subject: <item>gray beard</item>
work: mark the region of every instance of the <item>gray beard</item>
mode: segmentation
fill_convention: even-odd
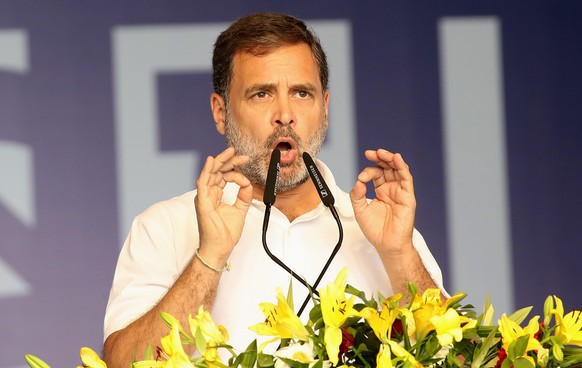
[[[228,107],[225,122],[225,134],[226,142],[229,147],[234,147],[237,154],[249,156],[250,160],[247,164],[239,168],[242,173],[247,177],[252,184],[264,188],[270,159],[271,148],[275,141],[283,137],[288,137],[294,140],[297,144],[298,155],[296,160],[292,164],[281,165],[284,167],[291,167],[291,172],[281,173],[279,178],[277,192],[283,192],[291,190],[304,183],[308,180],[308,173],[302,157],[303,152],[307,152],[314,158],[318,156],[322,145],[326,135],[327,117],[323,119],[317,132],[304,143],[291,127],[287,125],[280,126],[262,143],[243,133],[239,130],[237,123],[232,120]]]

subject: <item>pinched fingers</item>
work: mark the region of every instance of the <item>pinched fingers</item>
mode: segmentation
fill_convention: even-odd
[[[389,151],[382,149],[376,150],[369,150],[365,151],[365,155],[367,159],[375,163],[379,166],[385,169],[396,169],[394,170],[408,169],[408,165],[404,161],[400,153],[393,153]]]
[[[379,188],[387,184],[394,189],[399,187],[408,191],[413,192],[413,178],[408,166],[400,153],[395,153],[382,149],[375,150],[365,150],[365,157],[375,165],[364,168],[358,177],[358,181],[364,184],[372,182],[375,188]]]
[[[228,181],[233,181],[240,185],[247,185],[243,175],[235,171],[236,167],[246,164],[249,160],[248,156],[236,156],[233,148],[229,148],[215,157],[208,157],[197,182],[198,191],[203,190],[205,186],[219,186],[222,190]],[[237,173],[241,175],[234,175],[231,173]]]

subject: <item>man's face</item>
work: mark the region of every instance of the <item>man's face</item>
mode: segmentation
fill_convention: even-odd
[[[327,119],[328,93],[322,91],[317,65],[308,46],[303,44],[282,47],[264,56],[259,57],[246,53],[238,53],[233,60],[233,75],[224,125],[224,131],[228,145],[233,146],[238,154],[251,156],[251,161],[240,169],[254,185],[264,187],[271,152],[275,148],[281,149],[281,169],[278,191],[283,192],[289,190],[306,181],[308,174],[301,156],[304,151],[316,157],[319,153],[328,126]]]

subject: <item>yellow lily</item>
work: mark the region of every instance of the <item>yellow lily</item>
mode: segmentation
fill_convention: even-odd
[[[293,338],[304,341],[309,341],[309,333],[299,318],[287,302],[281,290],[277,288],[277,305],[266,302],[260,304],[261,309],[266,318],[264,322],[253,325],[249,329],[260,335],[272,336],[276,336],[276,339]]]
[[[162,347],[164,351],[169,357],[168,361],[172,362],[185,359],[190,363],[189,356],[185,352],[181,341],[180,334],[180,326],[177,322],[172,324],[171,330],[169,334],[161,339]]]
[[[396,357],[400,358],[405,362],[404,367],[409,367],[424,368],[423,364],[417,361],[415,357],[409,352],[401,346],[396,342],[391,340],[388,343],[392,352]]]
[[[333,283],[328,284],[326,287],[319,290],[320,302],[322,314],[325,325],[325,331],[324,338],[326,349],[329,359],[334,366],[338,364],[339,349],[342,339],[341,327],[348,317],[355,316],[359,313],[353,308],[355,296],[347,299],[345,293],[345,289],[347,281],[347,268],[343,268],[338,275]]]
[[[376,360],[377,360],[377,368],[391,368],[393,367],[391,357],[390,349],[388,345],[382,344],[380,347]]]
[[[162,367],[165,368],[192,368],[196,367],[194,365],[186,355],[186,357],[181,355],[173,355],[166,361],[164,366]]]
[[[441,346],[446,346],[450,345],[455,341],[459,341],[462,339],[464,330],[475,327],[478,321],[474,320],[470,320],[469,318],[459,315],[457,311],[453,309],[449,309],[441,316],[434,316],[430,318],[431,322],[435,326],[437,337]],[[462,327],[460,326],[464,323],[466,324]]]
[[[216,326],[209,312],[204,310],[203,306],[200,306],[197,316],[189,316],[189,323],[191,332],[197,340],[201,334],[204,341],[197,341],[196,345],[199,352],[203,355],[204,359],[207,363],[216,361],[221,362],[218,354],[217,347],[226,344],[229,338],[227,330],[221,325]]]
[[[93,349],[86,347],[80,348],[80,357],[83,363],[84,367],[91,368],[108,368],[105,362],[101,360],[97,353]]]
[[[190,314],[189,319],[189,323],[191,332],[195,337],[196,333],[196,330],[199,329],[205,338],[207,342],[211,341],[217,344],[224,344],[228,341],[229,337],[227,330],[221,325],[216,325],[213,320],[209,312],[204,310],[203,306],[199,306],[199,310],[197,315],[193,317]]]
[[[413,341],[421,341],[435,328],[430,319],[434,316],[441,316],[447,308],[443,306],[441,299],[441,290],[432,288],[434,289],[426,289],[423,294],[416,294],[410,308],[412,315],[408,312],[403,311],[406,318],[409,335]]]
[[[400,309],[390,307],[392,299],[398,298],[402,295],[397,295],[387,299],[383,304],[382,309],[379,313],[376,309],[368,307],[364,308],[359,314],[364,317],[376,335],[383,344],[387,344],[390,339],[392,326],[395,321],[401,313]]]
[[[441,308],[433,304],[424,304],[417,309],[412,312],[412,317],[411,319],[409,313],[406,313],[407,317],[407,321],[411,322],[408,324],[413,324],[412,328],[409,325],[409,333],[410,335],[414,334],[415,341],[422,341],[429,333],[435,329],[435,325],[431,322],[431,318],[442,314]]]
[[[556,322],[555,336],[565,345],[573,345],[582,346],[582,313],[580,310],[576,310],[564,315],[564,311],[563,304],[560,298],[554,296],[556,304],[556,307],[553,312]]]
[[[167,363],[166,361],[158,360],[144,360],[142,361],[138,361],[133,363],[132,368],[165,368],[167,367]],[[82,367],[77,367],[80,368],[84,368]]]
[[[526,327],[523,328],[507,317],[505,313],[504,313],[498,323],[500,332],[502,336],[502,346],[505,351],[509,351],[509,345],[515,340],[525,335],[529,335],[527,347],[524,353],[523,357],[527,359],[535,366],[535,362],[532,357],[527,356],[527,352],[542,349],[542,346],[538,340],[533,337],[539,331],[539,315],[532,318]]]

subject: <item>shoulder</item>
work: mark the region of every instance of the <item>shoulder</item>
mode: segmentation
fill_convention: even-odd
[[[174,225],[179,224],[184,221],[191,221],[192,217],[196,216],[194,201],[196,194],[196,189],[178,196],[155,203],[134,218],[134,225],[137,223],[146,224],[150,226],[163,225]]]

